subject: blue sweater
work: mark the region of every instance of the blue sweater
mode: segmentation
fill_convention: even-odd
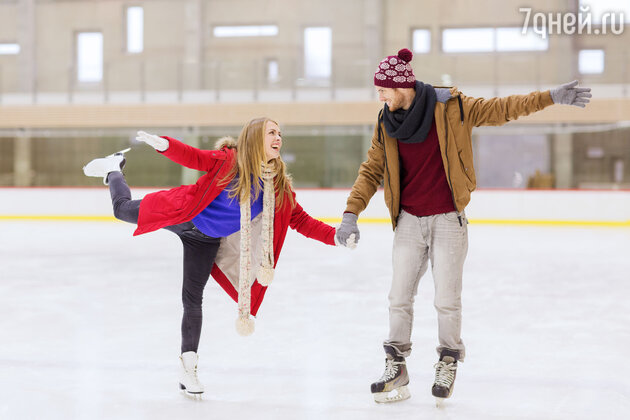
[[[200,213],[196,217],[192,219],[193,224],[203,233],[211,237],[218,238],[225,237],[240,230],[240,209],[238,197],[228,198],[229,193],[227,187]],[[262,212],[263,202],[262,190],[257,200],[251,204],[251,215],[252,219]]]

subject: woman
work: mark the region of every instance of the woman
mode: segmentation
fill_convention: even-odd
[[[184,265],[182,300],[183,305],[180,388],[188,394],[202,394],[204,389],[197,376],[198,348],[202,322],[202,298],[205,285],[210,274],[238,304],[237,330],[242,336],[253,333],[254,325],[249,315],[256,315],[270,281],[289,226],[305,236],[335,246],[335,228],[310,217],[296,201],[289,176],[280,155],[282,139],[278,123],[267,118],[259,118],[251,121],[242,129],[237,142],[228,137],[219,140],[216,150],[200,150],[169,137],[160,137],[139,131],[137,140],[145,142],[173,161],[187,167],[206,172],[194,185],[188,185],[149,194],[141,200],[133,200],[122,173],[125,162],[124,152],[93,160],[83,168],[87,176],[103,177],[105,185],[109,185],[115,218],[138,225],[134,236],[163,228],[175,233],[182,240]],[[355,247],[352,237],[344,246]]]

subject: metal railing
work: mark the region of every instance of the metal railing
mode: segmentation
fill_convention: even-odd
[[[15,65],[0,63],[0,105],[67,104],[94,103],[151,103],[266,102],[372,100],[376,98],[373,87],[373,65],[365,60],[333,62],[329,78],[308,79],[303,76],[303,65],[300,60],[279,61],[279,77],[271,78],[267,73],[266,60],[212,60],[202,63],[193,63],[167,57],[146,58],[139,56],[104,63],[102,81],[95,83],[78,82],[76,66],[55,67],[43,74],[37,74],[27,90],[19,87],[25,85]],[[601,75],[580,75],[570,66],[557,72],[558,58],[551,64],[549,54],[544,52],[525,55],[470,55],[463,54],[441,55],[436,59],[422,63],[423,56],[416,58],[416,78],[435,85],[456,85],[477,88],[492,96],[501,96],[504,92],[540,90],[578,77],[585,84],[603,86],[608,97],[628,97],[630,93],[630,54],[626,51],[619,54],[607,56],[605,73]]]

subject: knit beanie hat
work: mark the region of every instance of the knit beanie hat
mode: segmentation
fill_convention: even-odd
[[[412,60],[413,54],[409,49],[404,48],[398,51],[398,56],[388,56],[380,62],[374,76],[374,85],[389,88],[414,88],[416,80],[409,62]]]

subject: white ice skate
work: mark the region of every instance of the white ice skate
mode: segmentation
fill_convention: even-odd
[[[199,400],[204,392],[204,388],[197,376],[197,368],[198,356],[196,352],[190,351],[182,353],[180,357],[181,364],[180,375],[180,388],[184,393],[185,395]]]
[[[128,148],[105,157],[92,160],[83,167],[83,171],[86,176],[95,177],[102,177],[104,185],[108,185],[107,176],[110,172],[122,171],[125,164],[124,154],[132,149]]]

